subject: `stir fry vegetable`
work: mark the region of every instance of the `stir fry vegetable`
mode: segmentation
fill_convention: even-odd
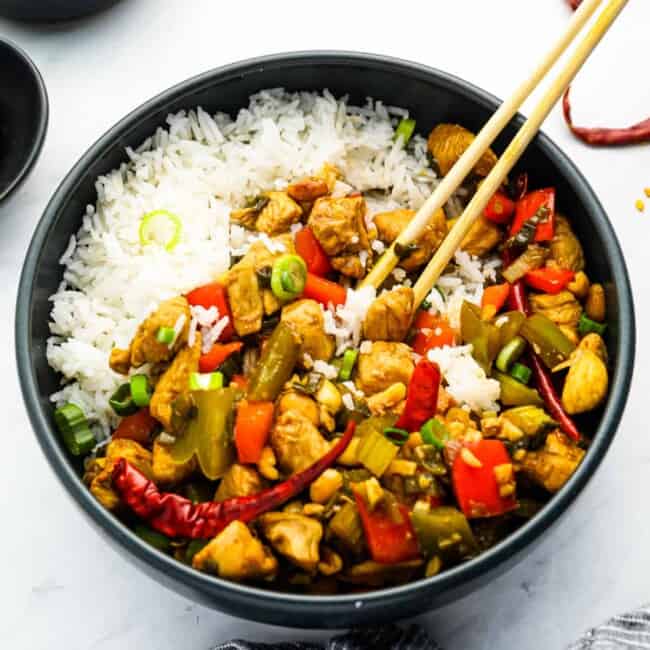
[[[282,301],[287,301],[300,296],[303,292],[305,287],[307,276],[307,267],[304,260],[300,256],[287,254],[280,257],[273,264],[270,283],[272,291],[277,298]]]
[[[72,403],[66,403],[55,410],[54,415],[55,422],[64,442],[70,453],[76,456],[81,456],[87,454],[94,448],[96,441],[83,412],[78,406]]]
[[[164,247],[166,251],[172,252],[180,241],[182,230],[182,222],[178,216],[166,210],[158,210],[148,213],[143,216],[140,223],[139,231],[140,245],[145,246],[152,243],[157,243]]]

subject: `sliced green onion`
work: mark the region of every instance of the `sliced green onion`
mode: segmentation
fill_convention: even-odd
[[[142,217],[139,229],[139,236],[141,245],[144,246],[153,243],[157,243],[165,248],[166,251],[171,252],[176,246],[180,240],[182,225],[180,218],[169,211],[163,210],[157,210],[147,213]]]
[[[394,445],[401,446],[405,444],[409,437],[409,433],[407,430],[395,427],[388,427],[383,430],[384,436],[390,440]]]
[[[210,540],[200,539],[195,539],[190,541],[190,542],[186,548],[185,555],[185,561],[189,564],[191,564],[194,556],[200,551],[208,544]]]
[[[138,406],[135,403],[132,396],[130,383],[124,383],[114,393],[109,400],[109,405],[112,407],[116,414],[123,417],[134,414],[138,410]]]
[[[144,525],[137,525],[134,530],[135,534],[150,545],[161,551],[165,552],[169,550],[171,546],[171,542],[170,538]]]
[[[272,291],[276,297],[283,301],[290,300],[297,297],[302,294],[305,286],[307,275],[307,268],[303,259],[299,256],[292,254],[285,254],[275,260],[272,268],[271,277],[271,287]]]
[[[395,444],[379,431],[371,429],[365,435],[360,436],[360,440],[357,450],[357,461],[376,476],[381,477],[399,452],[399,446]]]
[[[510,374],[513,378],[522,383],[527,385],[529,383],[532,373],[531,369],[524,365],[517,362],[511,368]]]
[[[582,312],[578,325],[578,330],[581,335],[585,335],[589,333],[594,333],[598,334],[602,336],[606,329],[607,325],[604,323],[599,323],[589,318]]]
[[[171,345],[174,341],[176,335],[174,327],[160,327],[157,332],[156,337],[157,342],[162,344]]]
[[[203,373],[193,372],[190,376],[189,384],[190,390],[217,390],[223,388],[224,378],[223,374],[219,372]]]
[[[130,389],[131,397],[135,405],[140,408],[148,406],[150,402],[152,393],[147,375],[137,374],[130,377]]]
[[[412,119],[407,119],[405,118],[400,121],[395,131],[395,139],[396,141],[401,135],[403,142],[404,147],[409,142],[414,132],[416,124],[416,121]]]
[[[67,403],[55,410],[54,415],[55,422],[66,446],[72,455],[79,456],[89,453],[96,446],[96,440],[89,426],[86,418],[81,408],[72,403]]]
[[[434,417],[425,422],[420,429],[420,434],[423,440],[426,444],[434,446],[440,449],[444,449],[445,445],[445,441],[449,439],[449,433],[445,426],[436,418]]]
[[[339,381],[349,381],[350,379],[359,354],[358,350],[354,349],[347,349],[344,354],[338,377]]]
[[[432,304],[429,300],[425,298],[420,305],[419,309],[424,310],[426,311],[432,308]]]
[[[519,359],[523,353],[526,347],[526,341],[520,336],[515,336],[502,348],[497,357],[496,362],[496,368],[503,372],[508,372],[513,363]]]

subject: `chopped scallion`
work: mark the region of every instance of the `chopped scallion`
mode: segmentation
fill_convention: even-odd
[[[425,422],[420,429],[420,434],[425,444],[432,445],[439,449],[444,449],[445,445],[445,441],[449,438],[449,433],[445,426],[436,418],[434,417]]]
[[[156,337],[157,342],[162,344],[169,345],[173,343],[175,338],[175,329],[172,327],[160,327],[157,332]]]
[[[599,323],[589,318],[583,313],[580,318],[578,325],[578,330],[581,335],[585,335],[589,333],[594,333],[598,334],[602,336],[606,329],[607,325],[604,323]]]
[[[135,403],[132,396],[130,383],[124,383],[116,390],[109,400],[109,404],[113,409],[117,415],[123,417],[134,414],[138,410],[138,406]]]
[[[388,427],[383,430],[384,436],[394,444],[398,446],[401,446],[405,444],[409,437],[409,433],[407,430],[395,427]]]
[[[431,309],[432,308],[432,304],[429,300],[425,298],[420,305],[420,309],[426,311]]]
[[[502,348],[497,357],[496,362],[497,369],[503,372],[507,372],[510,368],[522,355],[526,347],[526,341],[520,336],[515,336]]]
[[[307,268],[303,259],[299,256],[292,254],[285,254],[275,260],[272,268],[271,277],[271,289],[274,295],[279,299],[284,301],[293,299],[301,295],[304,289],[307,277]]]
[[[154,243],[157,243],[164,247],[166,251],[171,252],[176,246],[180,240],[182,225],[180,218],[167,210],[158,210],[147,213],[143,216],[140,223],[139,232],[140,243],[143,246]]]
[[[81,408],[72,403],[67,403],[55,410],[54,415],[55,422],[66,446],[72,455],[77,456],[81,456],[91,452],[97,442],[89,426],[86,418]]]
[[[414,132],[416,124],[416,120],[404,118],[400,121],[395,131],[395,141],[401,136],[403,143],[403,145],[406,146],[410,140]]]
[[[186,548],[185,555],[185,559],[188,564],[191,564],[194,556],[206,546],[209,542],[209,540],[201,539],[195,539],[191,540]]]
[[[140,408],[148,406],[150,402],[152,392],[147,375],[137,374],[130,377],[130,389],[131,397],[135,405]]]
[[[189,384],[190,390],[217,390],[223,387],[224,381],[224,377],[221,372],[203,373],[193,372],[190,376]]]
[[[513,378],[522,383],[527,385],[529,382],[532,375],[531,369],[524,365],[517,362],[512,367],[510,374]]]
[[[339,381],[350,381],[352,373],[358,357],[358,350],[354,349],[347,349],[344,354],[338,377]]]

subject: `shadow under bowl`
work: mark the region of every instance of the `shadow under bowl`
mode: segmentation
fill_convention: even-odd
[[[0,38],[0,200],[4,199],[24,181],[38,159],[46,134],[48,122],[48,102],[46,88],[40,73],[26,53],[9,41]]]
[[[199,105],[211,112],[224,111],[234,115],[257,90],[282,86],[290,90],[329,90],[337,96],[348,94],[352,103],[363,104],[368,96],[408,109],[422,135],[439,122],[458,122],[477,132],[500,103],[496,98],[464,81],[428,67],[380,56],[339,52],[308,52],[276,55],[222,67],[186,81],[153,98],[120,121],[87,151],[58,188],[38,225],[24,265],[18,296],[16,323],[17,364],[26,405],[34,429],[48,461],[72,498],[118,551],[158,581],[196,601],[243,618],[291,627],[334,628],[399,619],[439,607],[481,586],[524,557],[575,500],[597,469],[614,437],[624,408],[633,371],[635,328],[632,298],[624,259],[613,229],[596,195],[574,164],[543,133],[537,136],[518,165],[529,172],[534,186],[555,185],[561,210],[570,216],[585,248],[590,278],[605,285],[609,310],[608,345],[611,357],[611,388],[604,408],[592,419],[579,421],[582,428],[594,435],[588,453],[570,480],[546,505],[541,512],[507,538],[474,559],[430,578],[371,592],[330,596],[291,594],[225,581],[196,571],[149,546],[95,500],[80,479],[81,465],[67,453],[56,431],[48,395],[59,388],[58,378],[48,365],[45,353],[51,304],[47,301],[61,280],[61,267],[56,263],[80,225],[85,206],[95,202],[95,178],[126,161],[125,146],[136,147],[174,112]],[[524,120],[518,115],[494,145],[501,152]]]

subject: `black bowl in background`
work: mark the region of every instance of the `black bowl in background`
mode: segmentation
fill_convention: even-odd
[[[116,3],[119,0],[0,0],[0,15],[13,19],[31,22],[50,22],[74,19],[100,11]]]
[[[69,173],[52,198],[38,226],[27,254],[19,288],[16,319],[17,363],[26,406],[40,445],[61,482],[94,524],[123,555],[165,585],[202,603],[244,618],[293,627],[341,627],[409,616],[446,604],[498,575],[523,556],[577,497],[602,460],[613,439],[625,405],[633,370],[635,327],[632,298],[623,255],[605,212],[585,179],[564,154],[543,134],[534,139],[519,166],[529,171],[535,186],[556,185],[561,209],[571,216],[585,248],[591,278],[603,282],[607,292],[610,323],[608,338],[612,369],[610,394],[599,418],[593,422],[594,439],[585,459],[563,489],[535,517],[502,542],[475,559],[431,578],[368,593],[318,597],[283,593],[228,582],[197,572],[150,547],[98,503],[80,480],[80,466],[67,453],[54,428],[49,394],[58,389],[58,377],[48,366],[45,354],[50,306],[47,297],[57,289],[62,271],[57,262],[73,234],[79,227],[86,204],[95,202],[94,178],[125,161],[124,146],[137,146],[166,120],[167,113],[199,105],[212,112],[219,110],[234,113],[246,104],[250,94],[264,88],[282,86],[289,89],[330,90],[336,95],[349,94],[353,102],[361,103],[369,96],[408,108],[424,134],[438,121],[455,121],[477,131],[499,104],[492,96],[459,79],[427,67],[385,57],[347,53],[294,53],[261,58],[216,69],[184,82],[159,95],[128,115],[94,144]],[[495,143],[500,152],[523,121],[519,115]]]
[[[48,102],[46,89],[42,78],[38,70],[27,54],[11,42],[0,38],[0,201],[8,196],[27,176],[36,162],[40,153],[47,129],[48,119]]]

